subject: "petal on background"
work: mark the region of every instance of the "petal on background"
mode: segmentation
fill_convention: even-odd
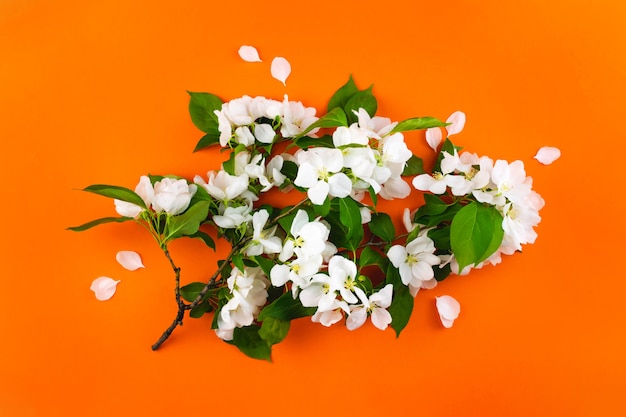
[[[239,55],[244,61],[249,62],[262,62],[262,61],[259,56],[257,49],[251,46],[244,45],[239,48],[238,53]]]
[[[137,252],[131,251],[119,251],[116,255],[116,259],[119,264],[126,269],[132,271],[136,270],[140,268],[146,268],[143,264],[140,256]]]
[[[430,128],[426,130],[425,134],[426,140],[429,146],[435,151],[437,151],[437,149],[442,140],[442,132],[440,128],[438,127],[433,127],[435,128]]]
[[[446,128],[449,136],[460,133],[463,129],[466,121],[466,117],[464,113],[460,111],[455,111],[457,112],[452,113],[446,121],[446,123],[451,123]]]
[[[289,62],[285,58],[281,57],[276,57],[272,60],[271,67],[271,73],[272,77],[280,81],[286,86],[286,80],[289,76],[291,72],[291,66]]]
[[[460,305],[457,300],[452,297],[447,295],[444,295],[440,297],[436,297],[436,306],[442,323],[444,327],[448,328],[452,327],[454,321],[458,316],[460,312]]]
[[[543,146],[545,147],[540,148],[536,154],[534,158],[544,165],[548,165],[552,163],[556,160],[561,156],[561,150],[555,147]]]
[[[117,280],[114,280],[111,278],[103,276],[95,279],[92,283],[90,288],[95,294],[96,299],[101,301],[105,301],[111,298],[115,293],[117,284],[121,281]]]

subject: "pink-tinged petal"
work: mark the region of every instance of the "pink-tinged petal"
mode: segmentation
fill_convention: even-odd
[[[286,80],[289,76],[291,72],[291,66],[289,62],[285,58],[281,57],[276,57],[272,60],[271,67],[271,73],[272,77],[280,81],[286,86]]]
[[[436,151],[442,140],[442,132],[440,128],[436,127],[434,128],[430,128],[426,130],[425,135],[427,143],[434,151]]]
[[[548,165],[552,163],[560,157],[561,153],[560,149],[553,147],[543,146],[545,147],[540,148],[534,158],[544,165]]]
[[[446,123],[451,123],[446,128],[448,135],[449,136],[460,133],[463,129],[466,121],[466,117],[464,113],[460,111],[456,111],[450,115],[450,116],[446,121]]]
[[[249,62],[262,62],[262,61],[259,56],[258,52],[255,47],[245,45],[240,47],[238,53],[239,55],[244,61]]]
[[[367,310],[363,307],[357,307],[352,310],[350,314],[346,320],[346,327],[350,330],[354,330],[360,327],[365,323],[367,316]]]
[[[136,270],[140,268],[146,268],[143,264],[140,256],[137,252],[131,251],[119,251],[116,255],[116,259],[119,264],[126,269],[132,271]]]
[[[458,316],[460,312],[460,305],[457,300],[452,297],[447,295],[444,295],[440,297],[436,297],[436,306],[441,320],[444,327],[448,328],[452,327],[454,321]]]
[[[377,308],[372,312],[371,319],[374,326],[381,330],[385,330],[392,320],[391,314],[386,310],[382,308]]]
[[[109,300],[115,293],[117,284],[121,281],[117,280],[113,280],[112,278],[102,276],[96,279],[91,284],[90,288],[95,294],[97,300],[104,301]]]

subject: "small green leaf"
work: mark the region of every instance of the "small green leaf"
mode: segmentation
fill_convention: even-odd
[[[220,133],[216,128],[212,132],[207,133],[199,140],[194,149],[193,152],[196,152],[207,147],[220,143]]]
[[[201,240],[210,248],[214,250],[216,249],[215,243],[213,239],[206,233],[202,231],[199,230],[194,233],[187,236],[193,238],[197,238]]]
[[[391,134],[399,132],[418,130],[426,129],[434,127],[443,127],[447,126],[447,123],[442,122],[436,118],[432,117],[417,117],[415,118],[411,118],[400,122],[392,129]]]
[[[352,75],[350,75],[348,81],[335,92],[329,101],[327,109],[328,112],[337,107],[344,108],[349,99],[359,91],[353,79]]]
[[[341,223],[343,224],[347,231],[346,239],[348,244],[347,249],[355,250],[359,245],[364,235],[360,210],[359,206],[350,196],[339,199],[339,218]]]
[[[343,109],[339,108],[334,108],[325,115],[320,118],[315,122],[309,126],[300,134],[296,140],[300,137],[305,136],[307,133],[316,128],[329,128],[343,126],[348,126],[347,116]]]
[[[358,111],[361,107],[368,113],[370,117],[374,116],[377,110],[377,99],[372,95],[371,87],[366,90],[360,91],[352,96],[344,106],[344,109],[346,113],[349,124],[356,122],[358,118],[354,113],[354,111]]]
[[[218,127],[218,120],[217,115],[213,112],[216,110],[221,110],[223,103],[219,97],[209,93],[203,93],[187,92],[190,96],[189,111],[192,121],[197,128],[206,133],[212,132],[214,127]]]
[[[374,249],[370,246],[366,246],[361,252],[358,259],[359,267],[360,269],[364,268],[368,266],[378,266],[381,271],[385,272],[387,268],[387,258],[380,252]]]
[[[459,264],[459,271],[462,271],[465,266],[471,265],[475,265],[483,261],[493,254],[499,247],[503,239],[502,216],[499,211],[492,206],[485,206],[472,201],[464,207],[457,213],[452,221],[450,231],[450,241],[452,250]]]
[[[330,198],[327,196],[322,205],[314,205],[313,207],[316,215],[319,216],[323,217],[327,216],[330,210],[331,205],[330,202]]]
[[[423,166],[423,160],[413,154],[409,160],[408,160],[404,169],[401,176],[408,176],[417,175],[425,173]]]
[[[272,317],[267,317],[262,323],[261,327],[259,331],[259,335],[267,344],[271,346],[275,344],[280,343],[286,336],[290,328],[290,321],[286,321],[277,319]]]
[[[180,288],[180,294],[183,299],[189,302],[193,302],[204,288],[206,285],[206,283],[198,282],[192,282]]]
[[[390,243],[395,239],[396,235],[396,231],[390,216],[385,213],[376,213],[372,215],[371,220],[368,224],[369,228],[372,233],[380,238],[384,241]]]
[[[146,209],[147,207],[144,201],[138,194],[131,190],[124,187],[107,185],[97,184],[86,187],[83,191],[85,191],[112,198],[132,203]]]
[[[183,236],[187,236],[195,234],[198,231],[200,224],[206,220],[210,203],[211,202],[202,200],[191,206],[182,215],[173,216],[168,219],[168,227],[167,240]]]
[[[105,217],[107,218],[102,218],[88,222],[79,226],[72,227],[68,227],[67,230],[69,230],[78,232],[86,230],[98,225],[102,224],[115,222],[116,223],[127,222],[125,221],[136,220],[131,217]]]
[[[233,334],[233,340],[226,342],[233,345],[234,345],[243,353],[252,358],[257,359],[266,360],[271,362],[271,346],[259,336],[260,326],[256,325],[247,326],[239,328],[235,328]]]
[[[254,256],[253,259],[261,268],[265,274],[266,276],[270,277],[271,271],[271,270],[277,263],[274,261],[266,258],[262,256]]]
[[[189,316],[192,318],[199,318],[201,317],[212,309],[210,304],[207,302],[202,302],[200,303],[190,310]]]
[[[295,162],[291,161],[284,161],[281,169],[281,173],[287,177],[290,181],[294,181],[297,175],[298,171],[298,166]]]
[[[240,253],[236,253],[232,258],[232,262],[233,264],[239,271],[243,273],[245,269],[245,263],[244,265],[243,255]]]
[[[291,292],[286,292],[273,302],[262,309],[258,317],[258,321],[264,321],[270,317],[284,321],[288,321],[303,317],[311,316],[316,312],[316,307],[303,307],[299,300],[293,298]]]
[[[390,325],[396,332],[396,337],[399,337],[401,331],[405,328],[409,321],[411,316],[414,304],[414,300],[407,286],[402,283],[398,270],[390,263],[387,269],[387,275],[386,282],[393,284],[393,299],[388,311],[392,317],[392,321]]]
[[[334,144],[332,138],[333,137],[329,135],[325,135],[318,138],[313,138],[308,136],[300,137],[294,141],[297,146],[303,149],[306,149],[310,147],[322,147],[333,148]]]
[[[433,240],[435,246],[438,250],[443,251],[447,251],[451,250],[450,237],[450,226],[443,226],[445,227],[435,228],[428,231],[428,237]]]

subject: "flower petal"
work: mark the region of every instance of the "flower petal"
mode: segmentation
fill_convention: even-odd
[[[238,52],[240,57],[245,61],[248,62],[262,62],[262,61],[259,56],[258,52],[255,47],[245,45],[240,47]]]
[[[540,148],[536,154],[534,158],[544,165],[548,165],[552,163],[560,157],[561,153],[560,149],[553,147],[543,146],[545,147]]]
[[[101,301],[105,301],[111,298],[115,294],[117,284],[121,281],[117,280],[114,280],[111,278],[102,276],[96,279],[91,283],[90,289],[95,293],[96,299]]]
[[[460,312],[460,305],[457,300],[452,297],[447,295],[444,295],[440,297],[436,297],[436,306],[441,320],[444,327],[448,328],[452,327],[454,321],[458,316]]]
[[[432,128],[430,128],[426,130],[425,137],[428,144],[434,151],[437,151],[437,149],[442,140],[442,132],[440,128],[436,127]]]
[[[271,73],[272,77],[280,81],[286,86],[286,80],[289,76],[291,72],[291,66],[289,62],[285,58],[281,57],[276,57],[272,60],[271,67]]]
[[[128,270],[132,271],[136,270],[140,268],[146,268],[143,264],[140,256],[137,252],[131,251],[119,251],[116,255],[116,259],[119,264],[123,267]]]
[[[457,112],[452,113],[446,121],[446,123],[451,123],[446,128],[449,136],[460,133],[463,129],[466,121],[466,117],[464,113],[460,111],[455,111]]]

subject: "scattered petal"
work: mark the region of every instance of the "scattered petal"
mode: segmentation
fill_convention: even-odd
[[[449,136],[460,133],[463,129],[466,121],[466,117],[464,113],[460,111],[455,111],[457,112],[452,113],[446,121],[446,123],[451,123],[446,128],[448,135]]]
[[[540,148],[534,158],[544,165],[548,165],[552,163],[556,160],[561,156],[561,150],[555,147],[543,146],[545,147]]]
[[[425,134],[428,145],[435,151],[437,151],[437,149],[442,140],[442,133],[440,128],[436,127],[432,128],[427,129]]]
[[[271,73],[272,77],[280,81],[286,86],[286,80],[289,76],[291,72],[291,66],[289,62],[285,58],[281,57],[276,57],[272,60],[271,67]]]
[[[107,277],[99,277],[92,282],[90,289],[95,293],[96,299],[101,301],[105,301],[111,298],[115,294],[117,284],[121,281],[117,280]]]
[[[123,267],[128,270],[132,271],[136,270],[140,268],[146,268],[143,264],[139,254],[133,251],[119,251],[116,255],[116,259],[119,264]]]
[[[436,297],[436,306],[442,323],[445,328],[449,328],[453,326],[454,321],[458,316],[460,312],[460,305],[457,300],[452,297],[447,295],[444,295],[440,297]]]
[[[259,56],[257,49],[251,46],[247,46],[245,45],[240,47],[238,52],[240,57],[245,61],[248,62],[262,62],[262,61]]]

